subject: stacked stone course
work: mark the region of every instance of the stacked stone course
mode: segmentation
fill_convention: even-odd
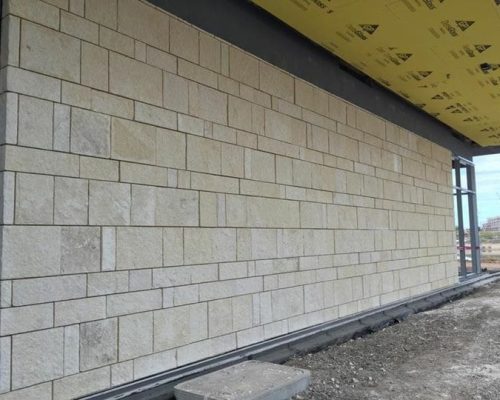
[[[453,284],[457,281],[450,163],[451,155],[447,150],[348,103],[140,0],[3,0],[0,69],[1,208],[0,399],[68,399],[115,386],[280,335]]]

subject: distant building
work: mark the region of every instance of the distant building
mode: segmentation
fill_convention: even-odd
[[[483,231],[500,231],[500,216],[498,216],[496,217],[490,218],[484,223],[482,227]]]

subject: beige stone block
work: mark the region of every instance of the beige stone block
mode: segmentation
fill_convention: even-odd
[[[116,96],[101,91],[91,90],[91,109],[98,112],[111,115],[125,118],[132,119],[134,115],[134,102],[128,99]]]
[[[331,132],[329,146],[330,144],[330,153],[334,155],[352,160],[358,160],[359,155],[358,145],[357,141],[342,135]],[[366,162],[366,159],[361,161]]]
[[[14,336],[12,343],[12,389],[17,389],[61,377],[63,374],[63,328],[58,328],[23,334]]]
[[[205,122],[201,119],[181,114],[178,114],[178,131],[189,133],[194,135],[203,136],[204,134],[204,130]]]
[[[78,373],[79,371],[79,325],[75,324],[64,328],[64,375],[70,375]]]
[[[118,181],[119,171],[119,161],[108,160],[81,156],[80,159],[80,177],[101,180],[114,181]]]
[[[2,400],[15,400],[19,399],[28,400],[52,400],[52,384],[49,382],[41,384],[32,386],[27,388],[14,391],[7,393],[2,394]],[[10,370],[8,375],[4,373],[3,377],[10,379]],[[3,338],[6,343],[7,339],[10,341],[11,338]],[[10,343],[9,344],[9,352],[10,350]],[[2,340],[0,338],[0,343]]]
[[[105,296],[100,297],[95,297],[84,299],[73,300],[55,303],[55,310],[54,314],[55,318],[55,326],[76,324],[89,321],[103,319],[106,317],[106,305]]]
[[[90,20],[102,25],[106,26],[112,29],[116,29],[117,25],[117,0],[108,0],[104,1],[100,0],[85,0],[85,17]]]
[[[187,137],[187,167],[189,170],[219,174],[221,173],[221,146],[220,142],[215,141],[208,139],[190,136]]]
[[[141,268],[158,267],[162,265],[162,228],[117,228],[117,248],[116,269],[134,269]]]
[[[236,260],[236,229],[206,228],[186,228],[184,232],[184,255],[186,264],[196,264],[216,262],[232,261]]]
[[[180,112],[187,113],[188,111],[188,81],[185,79],[174,74],[167,72],[163,72],[163,105],[165,108]]]
[[[307,146],[312,149],[323,152],[329,152],[329,133],[326,129],[318,127],[313,125],[309,125],[307,133]]]
[[[0,192],[1,196],[0,205],[0,220],[2,224],[14,224],[15,194],[15,174],[10,172],[4,172],[0,174]]]
[[[228,122],[230,126],[248,131],[252,131],[252,104],[245,100],[233,96],[229,96],[228,109]]]
[[[199,32],[200,38],[200,65],[210,69],[216,72],[221,72],[221,45],[219,40],[203,32]]]
[[[157,107],[138,102],[135,102],[135,118],[137,121],[166,128],[175,129],[177,128],[177,116],[174,112]]]
[[[146,356],[141,357],[134,360],[133,368],[134,378],[136,379],[140,379],[144,377],[153,375],[177,367],[176,356],[176,350],[171,351],[165,351]]]
[[[19,106],[18,139],[18,144],[30,147],[38,147],[46,149],[52,149],[53,114],[53,105],[51,102],[34,98],[23,96],[19,96]]]
[[[85,372],[70,376],[54,381],[54,400],[63,400],[81,397],[89,393],[98,392],[110,387],[110,371],[109,367],[105,367],[86,372]]]
[[[0,393],[9,392],[11,389],[11,337],[4,337],[0,339]],[[3,395],[3,398],[14,400],[17,394],[15,391],[13,395],[11,391],[10,397],[9,394]]]
[[[100,37],[99,45],[105,48],[125,55],[130,57],[134,57],[135,49],[134,40],[127,36],[121,34],[113,30],[107,28],[103,26],[100,26]]]
[[[162,129],[157,129],[156,144],[156,152],[157,164],[163,166],[167,167],[184,169],[186,165],[186,137],[183,133]]]
[[[304,122],[276,112],[271,110],[265,110],[265,124],[266,136],[275,139],[305,147],[306,145],[306,125]]]
[[[100,232],[99,228],[91,227],[61,227],[61,273],[94,272],[100,270]]]
[[[160,106],[162,105],[162,71],[159,69],[135,60],[130,59],[119,54],[111,53],[110,58],[109,87],[110,92],[144,102]]]
[[[238,177],[244,177],[244,157],[243,148],[234,145],[226,144],[222,144],[222,152],[221,156],[222,164],[222,169],[221,171],[223,175],[228,175]]]
[[[129,291],[147,290],[152,288],[152,269],[142,269],[140,270],[133,270],[129,271]]]
[[[60,228],[54,227],[13,226],[3,228],[2,274],[2,278],[6,279],[13,278],[23,278],[35,276],[41,276],[54,275],[60,273]]]
[[[78,82],[80,78],[80,44],[79,40],[53,30],[33,24],[29,22],[23,22],[22,26],[20,62],[21,67],[30,70],[63,79]],[[64,54],[63,58],[59,57],[60,54]]]
[[[178,56],[196,63],[199,61],[199,38],[198,29],[194,28],[183,22],[174,18],[170,19],[170,52]]]
[[[168,266],[177,265],[181,265],[183,262],[183,253],[184,249],[183,242],[183,228],[164,228],[163,231],[163,265]]]
[[[236,48],[231,46],[229,49],[229,75],[231,78],[244,83],[255,88],[259,88],[259,61],[255,58]]]
[[[157,167],[139,164],[120,162],[120,177],[122,182],[136,183],[159,186],[167,186],[168,172],[166,168]]]
[[[374,243],[374,235],[373,231],[347,230],[336,230],[335,233],[335,253],[348,253],[370,251],[374,251],[375,248]]]
[[[208,315],[209,337],[219,336],[225,334],[230,333],[233,329],[233,323],[232,303],[231,299],[222,299],[214,301],[208,303]]]
[[[18,95],[14,93],[3,93],[0,97],[0,143],[9,143],[16,144],[18,139]]]
[[[118,0],[118,30],[123,33],[134,38],[142,41],[157,48],[167,51],[169,50],[169,28],[170,18],[167,14],[148,4],[133,0]]]
[[[118,324],[116,319],[107,319],[98,321],[84,323],[80,325],[80,370],[84,371],[98,367],[114,363],[117,361],[117,344]]]
[[[291,257],[302,256],[304,253],[304,239],[302,230],[298,229],[281,229],[277,231],[277,245],[278,257]]]
[[[334,231],[330,230],[307,230],[303,232],[304,234],[304,255],[312,255],[331,254],[335,253],[334,242]]]
[[[222,124],[227,124],[227,95],[223,93],[202,85],[191,83],[189,85],[189,113],[200,118]]]
[[[245,178],[254,180],[271,182],[275,182],[275,158],[273,154],[263,152],[250,149],[245,149]]]
[[[357,218],[357,209],[353,207],[338,205],[328,205],[327,208],[327,215],[328,227],[336,229],[354,229],[358,227]]]
[[[34,304],[72,299],[86,296],[86,284],[84,275],[73,275],[71,276],[64,276],[41,278],[26,279],[14,281],[13,286],[13,303],[15,306],[22,305]]]
[[[177,58],[168,53],[162,51],[150,46],[146,46],[146,62],[151,65],[155,66],[164,70],[164,71],[171,72],[175,74],[177,71]]]
[[[50,176],[25,174],[17,174],[16,191],[15,222],[22,224],[52,224],[53,220],[54,194],[54,178]]]
[[[69,152],[70,144],[70,112],[71,108],[68,106],[60,104],[54,104],[54,127],[53,148],[60,151]]]
[[[85,225],[88,220],[88,182],[85,180],[57,177],[55,179],[54,217],[54,223],[62,225]]]
[[[91,107],[91,89],[87,87],[72,83],[71,82],[63,81],[62,84],[61,101],[67,104],[78,107],[88,109]]]
[[[0,310],[0,334],[3,336],[21,333],[23,332],[39,330],[53,327],[53,315],[54,313],[52,304],[44,304],[40,305],[20,307],[13,307]]]
[[[236,144],[237,140],[238,131],[229,127],[224,126],[216,124],[213,124],[212,134],[214,139],[216,140],[223,141],[229,143]]]
[[[295,78],[295,103],[300,106],[308,109],[318,113],[322,115],[328,115],[328,97],[326,93],[306,82]]]
[[[264,62],[260,62],[259,69],[259,77],[260,89],[272,95],[286,100],[292,102],[294,101],[294,79],[293,77],[274,66]]]
[[[122,271],[118,272],[108,272],[94,273],[88,274],[88,296],[97,296],[118,293],[123,292],[127,292],[129,284],[128,275],[128,271]]]
[[[249,196],[247,204],[247,211],[248,225],[255,227],[280,228],[294,228],[299,227],[299,202],[264,198],[250,198]]]
[[[3,15],[12,14],[16,15],[24,19],[29,20],[58,30],[59,25],[59,9],[54,6],[38,0],[9,0],[5,2]]]
[[[389,229],[389,215],[388,211],[384,210],[373,209],[363,208],[357,208],[358,216],[358,229]]]
[[[216,89],[218,84],[218,78],[217,74],[210,70],[199,66],[199,65],[191,63],[191,62],[179,59],[178,64],[178,74],[181,76],[186,78],[191,81],[197,82],[203,85],[211,87]]]
[[[218,215],[217,194],[214,193],[200,192],[200,226],[210,226],[214,227],[218,226]]]
[[[271,292],[272,304],[272,317],[274,321],[281,320],[296,315],[302,314],[304,311],[304,299],[302,287],[295,287],[297,288],[282,289]]]
[[[114,386],[120,385],[129,382],[133,380],[134,372],[133,370],[134,364],[133,360],[115,364],[111,365],[111,385]]]
[[[77,16],[73,14],[61,11],[61,22],[60,31],[83,40],[97,44],[99,35],[99,29],[98,25],[86,19]]]
[[[156,128],[151,126],[116,118],[112,119],[111,137],[112,157],[117,159],[140,162],[154,165],[156,161]]]
[[[7,65],[19,66],[19,52],[20,30],[20,18],[11,15],[5,17],[1,27],[1,44],[2,54],[0,54],[0,65],[2,68]]]
[[[155,352],[169,349],[208,338],[207,303],[200,303],[167,309],[154,312],[154,350]]]
[[[84,15],[84,0],[69,0],[69,11],[73,13],[83,17]]]
[[[119,337],[118,341],[119,351],[119,360],[122,361],[134,358],[148,354],[153,351],[153,315],[152,311],[147,313],[137,314],[121,317],[119,319]]]
[[[125,225],[130,223],[130,214],[131,200],[130,185],[126,184],[105,182],[91,181],[89,188],[89,224],[94,225]]]
[[[118,316],[135,313],[159,309],[162,307],[162,294],[160,289],[156,290],[151,290],[109,295],[107,298],[107,316]]]
[[[228,352],[236,348],[236,337],[234,333],[226,335],[190,344],[191,345],[184,346],[178,349],[178,364],[181,365],[187,364],[192,362],[224,353]]]
[[[110,117],[106,115],[100,114],[85,110],[79,109],[73,109],[71,123],[71,151],[81,154],[105,157],[109,157],[110,153]]]
[[[174,287],[174,297],[173,295],[174,306],[182,306],[182,305],[198,303],[199,299],[199,289],[198,285],[192,285],[188,286]]]
[[[257,259],[276,258],[277,254],[277,247],[276,230],[272,229],[238,229],[237,238],[238,259],[250,259],[254,260]]]
[[[7,67],[6,72],[6,85],[5,89],[9,91],[41,98],[54,101],[60,101],[61,86],[61,82],[57,79],[14,67]]]

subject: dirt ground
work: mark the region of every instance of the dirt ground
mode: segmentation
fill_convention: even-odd
[[[458,400],[500,400],[500,281],[480,289],[471,295],[437,309],[414,315],[402,322],[367,336],[338,345],[334,345],[322,351],[294,358],[288,361],[288,365],[309,369],[312,374],[312,381],[308,390],[294,399],[335,400],[411,400],[420,399],[431,400],[443,399]]]

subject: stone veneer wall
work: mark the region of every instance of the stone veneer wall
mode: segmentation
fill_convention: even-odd
[[[1,58],[1,150],[2,226],[0,344],[0,399],[67,399],[114,386],[283,334],[457,282],[449,151],[349,104],[143,2],[130,0],[4,0]]]

